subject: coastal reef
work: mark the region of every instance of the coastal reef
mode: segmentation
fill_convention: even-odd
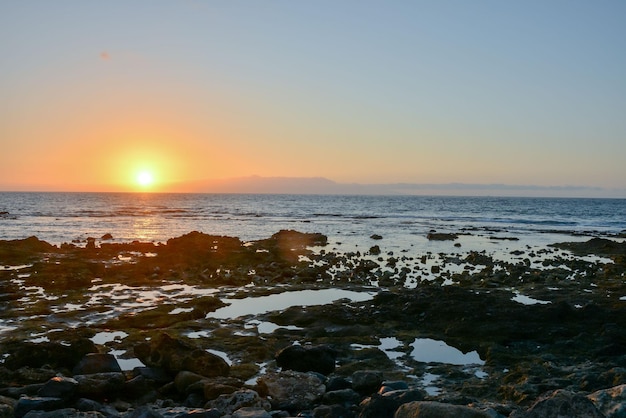
[[[151,418],[170,417],[316,417],[374,418],[443,417],[626,417],[626,244],[621,237],[580,239],[513,251],[508,259],[497,258],[485,251],[462,251],[455,245],[449,253],[392,252],[384,250],[385,237],[371,234],[377,244],[362,252],[337,252],[322,234],[283,230],[266,239],[246,243],[237,238],[193,232],[161,242],[118,242],[110,235],[55,246],[34,237],[0,243],[0,418],[107,417]],[[454,242],[464,232],[443,234],[426,231],[427,240]]]

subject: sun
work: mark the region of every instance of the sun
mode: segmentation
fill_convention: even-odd
[[[139,172],[138,172],[135,179],[137,184],[142,187],[145,188],[152,186],[154,182],[154,178],[153,173],[147,170],[143,170]]]

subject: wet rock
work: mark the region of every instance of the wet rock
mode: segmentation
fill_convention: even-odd
[[[112,240],[113,238],[112,234],[110,233],[104,233],[106,234],[102,235],[101,240],[105,241],[106,240]]]
[[[307,372],[312,371],[327,375],[331,373],[335,370],[335,364],[337,353],[334,349],[328,346],[323,346],[306,347],[299,345],[291,345],[279,351],[275,356],[277,365],[283,369],[288,370],[292,370],[300,372]]]
[[[123,389],[125,381],[125,377],[123,373],[118,373],[112,372],[110,373],[101,373],[85,375],[74,375],[74,379],[78,382],[77,394],[86,397],[94,397],[94,399],[102,399],[119,393]]]
[[[384,238],[380,235],[378,234],[374,234],[370,236],[371,239],[376,240],[381,240]]]
[[[52,411],[63,407],[64,402],[61,398],[45,397],[21,397],[15,405],[14,414],[16,418],[21,418],[29,412],[38,410],[43,411]]]
[[[314,406],[314,403],[322,397],[326,389],[323,383],[317,376],[307,373],[292,371],[284,371],[279,373],[268,373],[258,378],[257,383],[260,392],[271,397],[272,401],[272,406],[278,409],[293,411],[308,409]]]
[[[607,418],[626,418],[626,384],[622,384],[608,389],[597,391],[589,395],[588,398],[594,403],[598,410],[602,412]]]
[[[542,397],[538,400],[525,412],[516,412],[510,417],[519,418],[550,418],[573,417],[604,418],[604,415],[599,411],[591,400],[581,395],[565,390],[557,390]]]
[[[74,378],[56,376],[45,383],[38,392],[38,396],[43,397],[48,397],[59,398],[67,400],[74,396],[78,387],[78,383]]]
[[[120,372],[122,371],[118,362],[114,355],[110,354],[96,353],[90,353],[83,357],[73,370],[73,374],[92,374],[97,373]]]
[[[221,376],[228,376],[230,367],[225,360],[218,356],[180,340],[163,333],[152,341],[135,346],[134,350],[135,354],[140,361],[150,367],[159,367],[175,373],[180,371],[187,370],[206,377]]]
[[[204,409],[209,409],[213,408],[218,410],[225,415],[230,414],[242,408],[247,407],[260,408],[269,411],[271,407],[270,403],[266,400],[260,397],[256,391],[248,389],[242,389],[230,394],[220,395],[217,399],[207,402]]]
[[[494,417],[486,412],[465,406],[442,403],[430,401],[419,401],[402,404],[395,413],[395,418],[492,418]]]
[[[357,371],[352,374],[352,388],[357,392],[363,395],[368,395],[372,393],[377,392],[381,386],[383,382],[383,374],[379,371],[366,370],[364,371]]]

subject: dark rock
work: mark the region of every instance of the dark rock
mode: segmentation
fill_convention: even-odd
[[[54,377],[44,384],[38,392],[38,397],[48,397],[59,398],[67,400],[73,397],[76,392],[78,387],[78,383],[75,379],[66,377]]]
[[[73,370],[73,374],[93,374],[97,373],[120,372],[122,371],[118,362],[114,355],[110,354],[96,353],[90,353],[83,357]]]
[[[72,370],[77,363],[78,359],[83,358],[86,354],[97,352],[95,345],[91,340],[85,338],[73,341],[68,345],[55,342],[32,343],[30,342],[10,342],[6,344],[5,350],[9,355],[5,360],[4,365],[8,368],[12,370],[27,366],[35,368],[39,368],[45,365],[54,368],[65,368]]]
[[[311,411],[311,416],[314,418],[351,418],[355,417],[354,412],[341,405],[322,405],[315,408]]]
[[[155,381],[147,378],[142,375],[138,375],[125,382],[123,392],[123,397],[129,399],[134,400],[146,397],[146,395],[150,394],[157,389],[160,385]]]
[[[427,239],[430,240],[442,241],[449,240],[456,240],[458,237],[458,235],[453,233],[441,233],[431,232],[427,234]]]
[[[494,418],[486,412],[466,406],[457,405],[428,401],[419,401],[402,404],[398,409],[395,414],[394,418]]]
[[[149,380],[151,380],[161,384],[164,384],[171,381],[173,376],[165,370],[161,368],[147,367],[137,367],[133,369],[133,377],[141,376]]]
[[[399,390],[408,390],[409,388],[408,384],[406,382],[402,381],[384,381],[378,393],[381,394],[385,394],[383,393]]]
[[[372,246],[369,250],[369,253],[372,255],[379,255],[381,254],[381,250],[379,246],[378,245],[374,245],[376,246]]]
[[[225,360],[218,356],[196,347],[181,340],[173,338],[166,334],[162,333],[152,341],[135,346],[134,350],[135,354],[140,361],[150,367],[159,367],[174,373],[185,370],[193,372],[206,377],[221,376],[228,376],[230,367]]]
[[[600,411],[608,418],[626,418],[626,384],[622,384],[608,389],[597,391],[587,396],[587,398],[591,400],[597,408]]]
[[[78,395],[86,397],[92,397],[95,399],[103,399],[113,395],[117,395],[124,387],[125,377],[123,373],[109,372],[111,373],[102,373],[83,375],[74,375],[74,379],[78,382],[78,386],[77,391]]]
[[[352,389],[339,389],[341,390],[328,391],[324,394],[322,398],[322,403],[330,405],[335,404],[350,405],[354,405],[358,404],[361,400],[361,395]]]
[[[311,347],[304,347],[300,345],[291,345],[279,351],[275,356],[277,365],[285,370],[292,370],[302,372],[307,372],[312,371],[327,375],[331,373],[335,370],[335,364],[337,353],[333,348],[324,345]]]
[[[28,397],[26,396],[19,399],[15,405],[14,412],[16,418],[21,418],[30,411],[40,410],[41,411],[50,411],[64,407],[64,402],[61,398],[43,397]]]
[[[512,417],[518,418],[549,418],[572,417],[605,418],[604,416],[596,407],[591,400],[581,395],[565,390],[557,390],[542,397],[538,400],[524,413],[515,412]]]
[[[390,391],[383,394],[375,394],[361,402],[359,418],[393,418],[396,411],[402,404],[417,401],[422,401],[425,397],[424,392],[417,390],[397,390],[393,391]]]
[[[211,409],[213,408],[219,410],[223,415],[231,414],[237,410],[244,407],[250,407],[261,408],[265,410],[270,410],[271,406],[268,401],[260,397],[257,392],[249,389],[241,389],[231,394],[225,395],[220,395],[217,399],[209,401],[205,406],[205,409]]]
[[[113,238],[112,234],[108,233],[104,233],[106,234],[102,235],[101,240],[112,240]]]
[[[231,416],[233,418],[273,418],[268,412],[261,408],[251,407],[244,407],[235,411]]]
[[[370,236],[371,239],[376,240],[381,240],[384,238],[380,235],[378,234],[374,234]]]
[[[23,417],[28,418],[102,418],[106,417],[102,413],[94,411],[84,412],[71,408],[66,408],[57,410],[49,411],[30,411]]]
[[[383,376],[381,372],[377,371],[366,370],[364,371],[357,371],[352,374],[352,388],[357,392],[363,395],[368,395],[378,391],[383,381]]]
[[[352,389],[352,383],[348,380],[343,377],[339,376],[332,376],[327,380],[326,385],[326,391],[335,391],[345,389]]]
[[[268,373],[258,378],[257,383],[259,392],[271,398],[273,407],[277,409],[282,409],[290,411],[309,409],[322,397],[325,392],[325,386],[319,378],[310,374],[293,371],[284,371],[279,373]]]
[[[156,411],[152,408],[148,406],[142,406],[130,412],[130,413],[125,416],[127,418],[163,418],[163,415]]]

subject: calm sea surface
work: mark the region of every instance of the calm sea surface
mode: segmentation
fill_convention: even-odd
[[[568,199],[483,197],[265,195],[192,194],[74,193],[11,193],[0,193],[0,239],[19,239],[34,235],[53,244],[100,237],[106,233],[112,234],[116,242],[139,240],[160,242],[195,230],[211,234],[235,236],[245,241],[267,238],[281,229],[293,229],[305,232],[319,232],[327,234],[332,245],[341,245],[346,250],[372,244],[371,234],[384,236],[378,244],[390,249],[422,247],[437,251],[436,243],[429,243],[425,236],[431,230],[442,232],[468,232],[468,236],[496,238],[518,237],[521,244],[539,244],[567,240],[563,235],[580,234],[587,236],[615,234],[626,230],[626,199]],[[462,238],[463,245],[479,244],[476,239]]]

